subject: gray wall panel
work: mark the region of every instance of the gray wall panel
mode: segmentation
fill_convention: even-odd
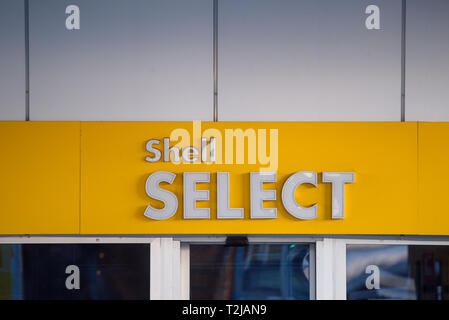
[[[401,53],[401,0],[395,0],[301,0],[219,0],[219,80],[219,120],[304,121],[400,121]],[[380,7],[380,30],[367,30],[365,26],[365,8],[372,3]]]
[[[406,42],[407,46],[406,55],[406,121],[449,121],[449,14],[449,0],[407,0],[407,17]]]
[[[25,41],[24,2],[19,0],[1,0],[0,3],[0,120],[25,120]]]
[[[208,0],[95,0],[62,1],[58,0],[32,0],[30,4],[30,54],[31,120],[120,120],[124,121],[173,120],[212,120],[212,2]],[[65,9],[71,3],[80,7],[80,30],[67,30],[65,26],[66,15]]]

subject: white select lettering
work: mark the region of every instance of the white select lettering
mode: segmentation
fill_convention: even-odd
[[[299,219],[308,220],[315,219],[317,216],[317,203],[310,207],[303,207],[298,204],[295,199],[295,191],[298,186],[306,183],[314,185],[316,188],[317,184],[317,176],[316,172],[308,171],[302,171],[294,174],[288,178],[283,187],[282,192],[282,202],[286,210],[293,216]]]
[[[252,219],[272,219],[277,217],[277,208],[263,208],[263,201],[276,200],[276,190],[263,190],[263,182],[276,182],[276,173],[272,172],[250,172],[250,214]]]
[[[354,173],[350,172],[323,172],[322,178],[322,182],[328,183],[332,183],[332,219],[344,219],[344,202],[345,196],[344,185],[347,183],[354,183]]]
[[[229,172],[218,172],[217,175],[217,219],[244,219],[244,208],[230,208],[229,204],[230,202],[229,179]]]
[[[196,190],[196,184],[201,182],[206,183],[210,181],[210,176],[209,172],[185,172],[183,175],[183,182],[184,200],[183,204],[184,218],[187,219],[210,219],[210,208],[196,208],[196,201],[205,201],[209,200],[209,190]]]
[[[146,181],[146,192],[149,197],[162,201],[165,205],[164,208],[160,209],[155,208],[150,205],[148,205],[145,211],[144,215],[150,219],[159,220],[163,220],[167,219],[171,217],[176,213],[178,206],[178,200],[175,194],[169,191],[160,188],[159,185],[162,182],[166,182],[172,184],[177,175],[170,172],[163,171],[155,172],[148,177]]]
[[[163,202],[165,206],[161,209],[154,208],[149,204],[146,209],[144,215],[155,220],[164,220],[170,218],[176,213],[178,206],[178,197],[173,193],[158,186],[162,181],[172,184],[176,176],[173,172],[159,171],[151,174],[147,179],[145,189],[149,197]],[[284,184],[281,193],[282,203],[286,211],[293,216],[302,220],[311,220],[317,218],[317,203],[309,207],[303,207],[298,204],[295,198],[295,190],[302,184],[310,184],[317,187],[317,173],[312,171],[301,171],[291,175]],[[250,172],[250,219],[272,219],[277,217],[277,208],[263,208],[263,201],[276,201],[276,190],[263,190],[263,183],[276,182],[276,172]],[[209,201],[209,190],[196,190],[196,183],[210,183],[210,172],[185,172],[183,181],[184,201],[184,219],[210,219],[210,208],[196,208],[196,201]],[[324,172],[322,182],[332,184],[332,219],[343,219],[344,215],[345,183],[354,183],[354,172]],[[229,172],[217,172],[217,219],[244,219],[244,208],[230,208],[230,193]]]

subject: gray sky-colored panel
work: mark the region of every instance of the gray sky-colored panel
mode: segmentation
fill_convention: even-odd
[[[395,0],[250,0],[219,0],[219,33],[218,52],[219,120],[302,121],[400,121],[401,53],[401,0]],[[364,12],[368,5],[377,5],[380,9],[380,30],[368,30],[364,24],[368,15]]]
[[[407,0],[406,58],[406,98],[405,102],[406,108],[405,115],[407,121],[449,121],[449,0]]]
[[[208,0],[95,0],[62,1],[58,0],[32,0],[30,4],[30,120],[84,120],[115,121],[212,120],[213,86],[212,69],[212,1]],[[66,30],[66,7],[72,3],[80,7],[80,30]]]
[[[24,2],[16,0],[1,0],[0,3],[0,120],[25,120],[25,53]]]

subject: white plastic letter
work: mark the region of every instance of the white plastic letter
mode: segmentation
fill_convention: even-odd
[[[66,18],[65,25],[67,30],[79,30],[80,28],[80,10],[78,6],[76,5],[70,5],[66,7],[65,13],[70,15]]]
[[[185,172],[183,175],[183,188],[184,196],[183,201],[184,219],[210,219],[210,208],[196,208],[196,201],[205,201],[209,200],[209,190],[196,190],[196,183],[201,182],[210,182],[210,176],[209,172]]]
[[[211,163],[216,161],[215,157],[216,139],[215,137],[211,137],[210,140],[210,158],[209,162]],[[202,151],[201,160],[203,162],[208,162],[207,155],[207,138],[204,138],[204,136],[201,140],[201,147]]]
[[[194,162],[198,160],[199,158],[198,156],[199,154],[198,150],[194,147],[191,146],[184,148],[182,152],[182,156],[185,162]]]
[[[344,184],[347,183],[354,183],[354,172],[323,172],[322,177],[322,182],[328,183],[332,183],[332,219],[344,219],[344,197],[345,199]]]
[[[371,29],[379,30],[380,28],[380,10],[378,6],[374,5],[370,5],[366,7],[365,12],[367,14],[371,14],[366,18],[365,23],[365,25],[368,30],[373,30]]]
[[[167,182],[172,185],[176,175],[170,172],[163,171],[159,171],[155,172],[148,177],[146,181],[146,192],[149,197],[162,201],[165,205],[164,208],[160,209],[153,208],[151,205],[148,205],[145,211],[144,215],[150,219],[159,220],[163,220],[167,219],[171,217],[176,213],[178,206],[178,200],[175,194],[167,190],[164,190],[159,187],[160,182]]]
[[[164,143],[164,162],[170,162],[170,152],[173,152],[174,156],[173,161],[175,162],[179,162],[180,160],[180,155],[179,148],[175,146],[171,147],[169,146],[170,140],[170,138],[165,138],[163,139]]]
[[[380,289],[380,271],[378,266],[376,265],[368,265],[365,270],[365,274],[370,274],[367,278],[365,282],[366,288],[369,290],[376,289]]]
[[[230,208],[229,205],[230,201],[229,182],[229,172],[217,172],[217,219],[244,219],[244,208]]]
[[[315,219],[317,216],[317,203],[310,207],[303,207],[299,205],[296,201],[295,196],[295,191],[298,186],[302,184],[307,183],[317,186],[317,176],[316,172],[308,171],[302,171],[294,174],[289,177],[285,183],[282,190],[282,202],[286,210],[293,216],[299,219],[308,220]]]
[[[154,157],[150,157],[150,156],[145,157],[145,160],[149,162],[156,162],[160,160],[161,158],[161,151],[155,148],[153,148],[153,144],[154,144],[158,145],[160,142],[160,140],[152,139],[146,143],[146,150],[149,152],[154,154]]]
[[[68,265],[65,270],[65,274],[71,274],[66,278],[65,285],[68,290],[73,290],[73,289],[77,290],[80,289],[80,271],[78,266],[74,265]]]
[[[276,200],[276,190],[263,190],[263,182],[276,182],[276,173],[272,172],[250,172],[250,215],[252,219],[272,219],[277,217],[277,208],[263,208],[263,201],[270,200]]]

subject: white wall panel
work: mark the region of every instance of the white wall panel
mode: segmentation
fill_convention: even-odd
[[[16,0],[1,0],[0,3],[0,120],[25,120],[25,41],[24,2]]]
[[[31,120],[106,120],[139,121],[162,120],[212,120],[213,83],[212,70],[212,1],[208,0],[95,0],[75,0],[71,1],[51,0],[32,0],[30,4],[30,85],[31,89],[30,114]],[[76,4],[80,10],[80,30],[66,30],[66,6]]]
[[[406,113],[406,121],[449,121],[449,0],[407,0],[406,56]]]
[[[219,90],[219,120],[302,121],[400,121],[401,55],[401,0],[395,0],[250,0],[219,0],[218,80]],[[377,5],[380,10],[380,30],[368,30],[364,24],[368,15],[364,12],[368,5]]]

